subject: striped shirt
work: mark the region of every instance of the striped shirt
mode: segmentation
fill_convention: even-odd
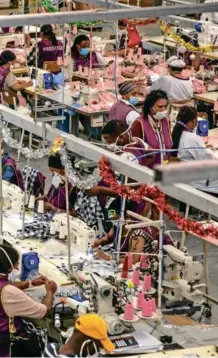
[[[71,354],[73,355],[67,355],[59,354],[58,352],[61,345],[56,343],[48,343],[44,350],[42,357],[59,358],[78,357],[78,356]]]

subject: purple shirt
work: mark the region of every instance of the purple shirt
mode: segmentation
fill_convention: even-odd
[[[82,56],[76,52],[75,51],[71,51],[71,56],[74,62],[74,65],[73,70],[78,72],[79,66],[86,67],[90,68],[90,53],[86,56]],[[97,56],[95,52],[93,52],[91,53],[92,57],[92,68],[98,68],[99,66],[99,64]]]
[[[55,46],[53,45],[51,40],[43,40],[38,43],[39,55],[39,68],[43,68],[43,66],[44,62],[57,61],[57,58],[63,56],[63,44],[62,42],[58,40],[57,42],[57,46]]]

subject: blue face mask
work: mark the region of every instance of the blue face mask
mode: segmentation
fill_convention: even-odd
[[[85,56],[87,56],[89,54],[90,50],[89,48],[84,48],[80,49],[80,55]]]
[[[134,106],[138,104],[139,100],[138,97],[136,97],[132,96],[132,98],[131,96],[129,100],[130,104],[132,104]]]

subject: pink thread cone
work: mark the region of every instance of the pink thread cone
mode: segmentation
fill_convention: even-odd
[[[154,298],[152,298],[151,301],[152,306],[152,310],[155,314],[157,310],[156,309],[156,303]]]
[[[133,265],[133,258],[132,253],[129,252],[127,255],[128,257],[128,270],[131,270]]]
[[[127,320],[133,320],[134,316],[134,313],[132,304],[129,302],[128,302],[125,307],[124,315],[124,319]]]
[[[152,306],[150,301],[144,300],[142,314],[143,317],[152,317]]]
[[[132,281],[134,285],[139,285],[139,280],[140,272],[137,270],[135,270],[132,275]]]
[[[57,64],[58,66],[62,66],[63,64],[63,59],[60,55],[58,58],[57,56]]]
[[[144,300],[144,296],[143,292],[138,292],[137,299],[137,308],[139,309],[143,309]]]
[[[9,33],[14,33],[15,29],[14,27],[9,27]]]
[[[81,75],[83,73],[83,69],[81,65],[79,65],[78,67],[78,71]]]
[[[149,276],[145,275],[143,279],[143,291],[148,291],[148,282],[147,277]]]
[[[152,287],[151,284],[151,275],[148,275],[147,278],[147,284],[148,286],[147,291],[150,291]]]
[[[147,259],[147,255],[143,255],[145,254],[141,255],[140,262],[140,267],[141,269],[145,269],[149,266],[148,263]]]

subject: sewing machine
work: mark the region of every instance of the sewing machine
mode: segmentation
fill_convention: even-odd
[[[202,275],[203,267],[202,262],[198,261],[194,261],[192,256],[191,256],[186,252],[184,252],[171,245],[164,245],[164,250],[165,254],[164,263],[165,268],[164,273],[164,278],[163,282],[164,292],[163,296],[170,301],[181,301],[184,299],[188,300],[192,302],[199,301],[203,294],[193,285],[200,281]]]
[[[17,186],[6,181],[2,180],[2,190],[3,204],[3,208],[7,210],[11,213],[17,214],[20,213],[24,202],[24,192]]]
[[[5,49],[6,45],[10,42],[10,43],[14,43],[15,46],[23,46],[25,43],[24,35],[22,34],[17,34],[13,33],[15,34],[0,35],[0,48]]]
[[[84,86],[81,90],[81,93],[83,97],[84,103],[86,105],[88,105],[93,102],[99,102],[99,97],[98,92],[100,92],[96,89],[95,89],[88,87]]]
[[[70,223],[70,234],[73,247],[78,249],[81,252],[86,252],[93,244],[95,240],[96,234],[95,230],[87,226],[84,222],[77,218],[69,217]],[[67,235],[67,214],[56,214],[50,226],[55,225],[55,232],[59,234],[60,239],[65,239]]]

